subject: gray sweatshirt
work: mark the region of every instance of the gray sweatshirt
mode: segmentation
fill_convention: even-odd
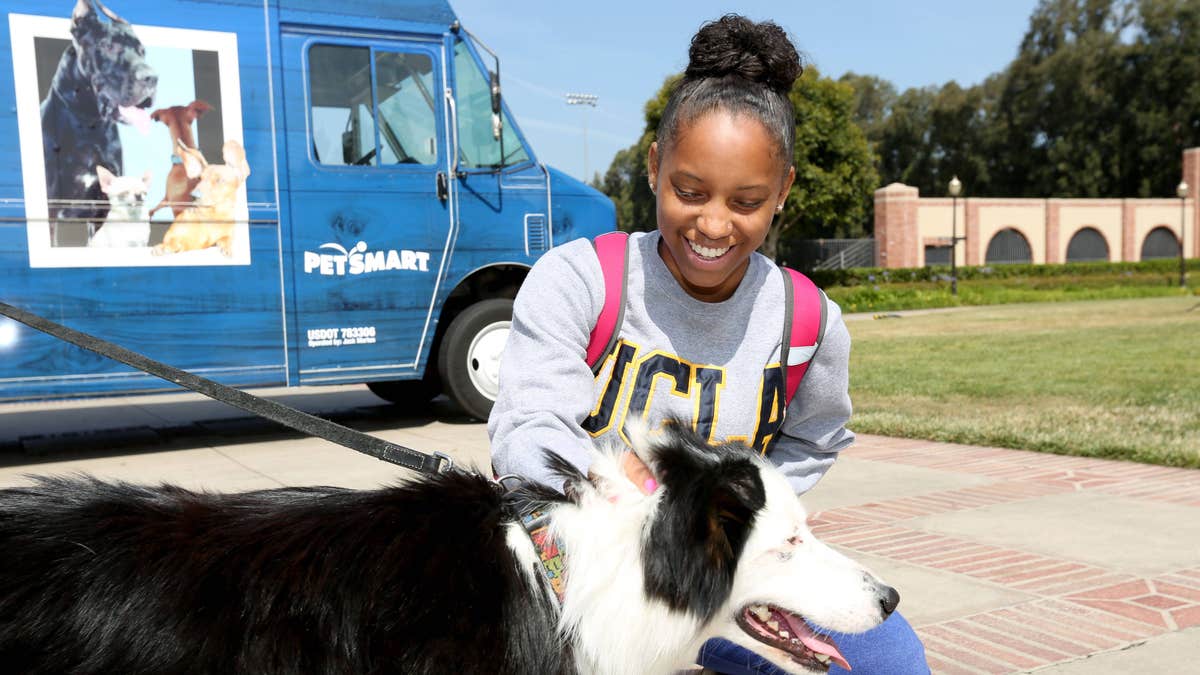
[[[501,474],[514,474],[561,489],[545,466],[542,449],[552,449],[586,473],[590,462],[589,448],[599,439],[625,438],[624,424],[641,417],[652,431],[669,415],[688,420],[713,443],[738,439],[766,452],[799,494],[811,488],[834,462],[838,451],[852,443],[855,435],[844,427],[851,413],[848,385],[849,335],[837,304],[829,300],[824,339],[784,416],[780,348],[785,310],[784,282],[776,266],[764,255],[753,253],[745,277],[731,298],[714,304],[693,299],[680,286],[657,253],[658,232],[631,235],[626,306],[618,345],[595,376],[584,359],[589,337],[604,302],[604,282],[597,257],[589,240],[576,240],[551,250],[536,263],[516,297],[511,332],[501,361],[498,397],[488,423],[494,469]]]

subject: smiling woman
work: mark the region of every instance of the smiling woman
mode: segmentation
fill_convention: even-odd
[[[495,470],[562,489],[563,474],[547,465],[546,451],[557,453],[582,473],[590,471],[589,448],[598,441],[629,445],[633,428],[644,427],[656,433],[680,419],[708,443],[746,442],[780,468],[796,493],[811,489],[854,437],[844,426],[851,412],[848,391],[849,337],[838,306],[814,292],[812,302],[799,304],[795,316],[820,326],[815,345],[785,352],[783,338],[793,300],[786,272],[755,250],[764,242],[796,176],[792,163],[795,116],[788,94],[801,71],[798,54],[781,27],[730,15],[704,25],[692,40],[688,70],[671,94],[648,155],[649,182],[656,195],[656,232],[630,234],[625,252],[625,292],[613,348],[592,367],[586,359],[591,336],[606,305],[606,282],[596,250],[588,241],[575,241],[552,250],[534,266],[515,299],[511,328],[500,367],[499,392],[489,422]],[[902,616],[895,612],[882,625],[864,634],[839,636],[839,659],[815,638],[823,629],[782,623],[770,618],[751,634],[761,643],[781,648],[774,660],[797,673],[796,653],[808,649],[801,670],[887,674],[928,673],[922,646]],[[698,662],[724,674],[784,672],[738,644],[715,639],[704,646]],[[654,493],[659,482],[670,479],[631,455],[622,464],[626,476],[644,493]],[[808,365],[790,402],[783,386],[788,366]]]
[[[781,209],[796,173],[793,166],[781,171],[774,142],[763,125],[753,118],[737,117],[732,112],[718,111],[700,117],[675,138],[670,152],[659,158],[659,142],[651,146],[648,164],[651,184],[657,195],[657,220],[661,238],[658,251],[675,279],[690,296],[702,301],[717,302],[731,298],[748,268],[750,256],[764,242],[775,214]]]

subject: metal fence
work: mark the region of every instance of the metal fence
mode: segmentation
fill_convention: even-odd
[[[827,269],[844,269],[876,266],[875,253],[875,241],[872,237],[864,239],[824,239],[796,241],[784,246],[781,251],[781,259],[787,265],[801,271],[807,271]]]

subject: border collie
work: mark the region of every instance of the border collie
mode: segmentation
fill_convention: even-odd
[[[845,660],[821,630],[858,633],[878,625],[896,606],[898,595],[869,572],[811,537],[803,508],[782,476],[741,443],[712,446],[682,424],[634,441],[661,487],[645,496],[620,472],[618,450],[597,450],[589,479],[553,455],[569,496],[531,485],[506,492],[478,473],[454,470],[394,487],[364,491],[324,487],[276,489],[235,494],[194,492],[171,486],[146,487],[81,478],[38,478],[33,486],[0,489],[0,660],[6,671],[28,673],[475,673],[620,675],[670,673],[693,664],[701,644],[712,636],[728,638],[796,673],[821,672]],[[521,520],[536,511],[545,515],[549,534],[565,556],[565,586],[561,606]]]

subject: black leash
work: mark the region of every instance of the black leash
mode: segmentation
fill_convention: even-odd
[[[453,466],[451,458],[443,453],[426,454],[355,430],[267,399],[262,398],[170,366],[96,337],[70,328],[4,303],[0,301],[0,313],[37,330],[160,378],[308,435],[319,437],[387,462],[420,472],[433,474],[448,470]]]

